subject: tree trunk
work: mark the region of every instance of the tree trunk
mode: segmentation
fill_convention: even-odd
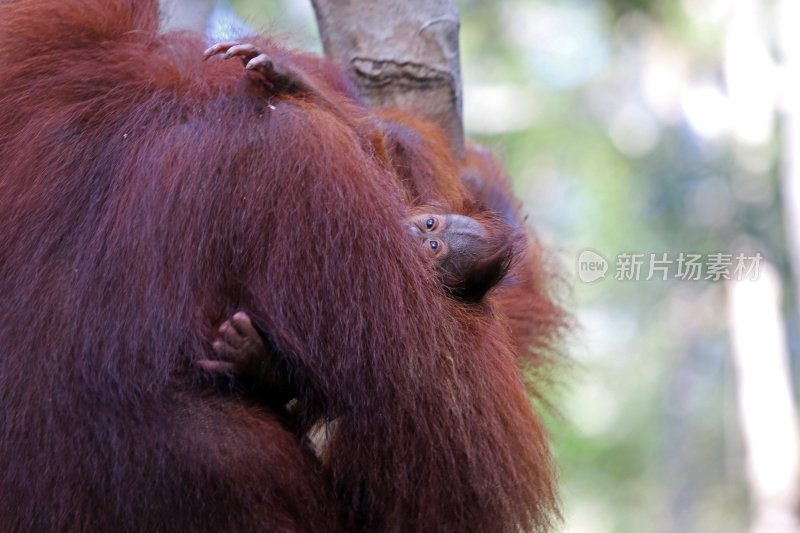
[[[736,373],[740,421],[746,449],[748,477],[753,503],[752,533],[797,533],[800,529],[800,522],[796,512],[800,499],[797,480],[800,476],[800,435],[789,370],[789,359],[780,307],[781,298],[780,277],[771,265],[764,265],[757,280],[729,281],[727,285],[729,300],[729,320]]]
[[[396,106],[410,110],[435,121],[447,132],[457,154],[463,154],[462,96],[458,41],[459,17],[452,0],[312,0],[326,56],[341,66],[355,80],[369,107]]]

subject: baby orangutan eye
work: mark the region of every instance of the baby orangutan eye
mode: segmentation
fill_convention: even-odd
[[[425,222],[426,227],[428,230],[432,230],[434,227],[436,223],[436,220],[433,218],[428,218]]]
[[[429,240],[429,245],[432,250],[435,251],[438,249],[439,245],[438,241],[432,240],[430,242]]]

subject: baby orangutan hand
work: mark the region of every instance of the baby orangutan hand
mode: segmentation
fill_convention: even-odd
[[[213,341],[212,345],[219,358],[215,360],[205,359],[197,361],[198,366],[210,372],[219,373],[226,373],[241,377],[250,377],[264,380],[270,357],[265,343],[261,335],[255,327],[247,313],[239,311],[217,329],[221,337]]]
[[[213,341],[212,346],[217,356],[217,359],[202,359],[197,361],[197,365],[210,373],[231,375],[255,386],[260,398],[279,412],[284,412],[286,404],[298,395],[293,383],[289,361],[278,352],[266,339],[253,323],[247,312],[239,311],[234,314],[218,328],[219,337]]]

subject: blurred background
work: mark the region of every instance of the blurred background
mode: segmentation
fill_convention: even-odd
[[[795,0],[458,0],[467,135],[504,156],[532,225],[556,257],[578,325],[567,348],[576,362],[566,370],[553,400],[561,412],[547,416],[561,477],[565,532],[798,532],[800,480],[796,397],[800,283],[800,169],[800,2]],[[178,1],[167,14],[177,20],[207,21],[207,32],[219,40],[242,32],[242,25],[284,37],[295,46],[321,52],[310,2],[298,0],[198,1],[209,9],[181,13]]]

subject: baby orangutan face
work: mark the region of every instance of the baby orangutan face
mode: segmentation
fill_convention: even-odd
[[[410,217],[410,223],[411,231],[421,244],[425,255],[439,263],[443,263],[451,253],[467,256],[488,240],[488,232],[474,219],[463,215],[453,214],[434,214],[424,213]]]
[[[454,295],[466,300],[477,301],[504,276],[511,258],[512,250],[510,235],[503,231],[501,226],[481,222],[473,217],[457,214],[443,214],[421,213],[409,217],[410,231],[420,244],[423,254],[433,265],[444,286]]]

